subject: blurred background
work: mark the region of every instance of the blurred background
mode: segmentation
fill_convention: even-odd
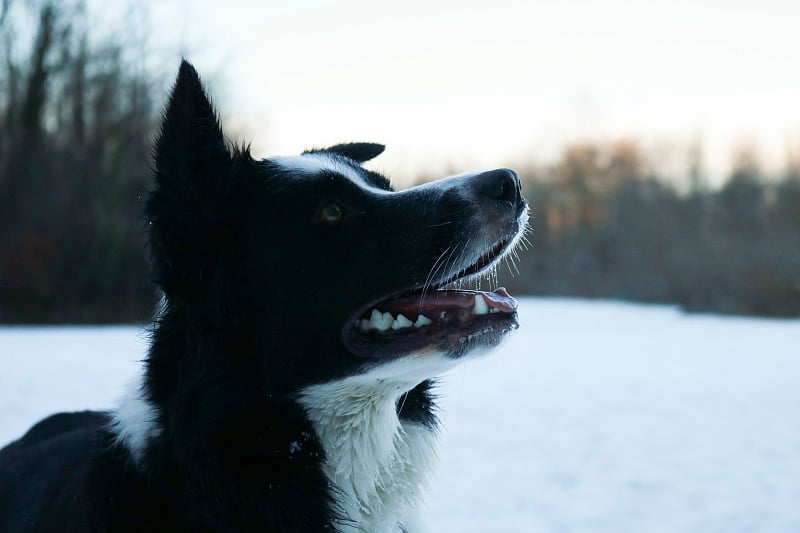
[[[692,311],[779,316],[800,316],[800,71],[798,64],[800,6],[792,1],[588,1],[408,2],[389,4],[368,1],[284,0],[270,2],[160,1],[2,0],[0,19],[0,321],[8,323],[146,322],[154,306],[140,214],[150,178],[150,144],[181,56],[191,59],[206,81],[232,140],[253,142],[254,155],[290,154],[343,141],[373,141],[388,144],[387,153],[372,164],[400,187],[458,172],[507,165],[520,171],[532,209],[532,247],[524,252],[519,271],[501,281],[518,294],[576,296],[674,303]]]

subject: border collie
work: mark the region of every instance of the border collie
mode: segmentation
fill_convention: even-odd
[[[254,160],[246,148],[232,148],[225,140],[216,114],[193,66],[183,61],[155,144],[155,183],[145,205],[154,278],[163,293],[142,375],[115,411],[55,414],[0,451],[0,531],[125,531],[412,532],[421,528],[417,514],[434,465],[437,422],[432,379],[464,360],[498,344],[517,325],[516,302],[504,289],[484,292],[463,289],[463,281],[486,275],[521,239],[528,217],[517,174],[507,168],[456,176],[396,192],[385,177],[360,165],[383,152],[382,144],[347,143],[294,156]]]

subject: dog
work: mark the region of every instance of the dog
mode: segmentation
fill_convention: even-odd
[[[115,411],[55,414],[0,451],[0,531],[124,531],[414,532],[423,526],[419,510],[435,464],[437,424],[434,379],[464,360],[492,348],[518,326],[516,302],[503,288],[488,293],[463,289],[464,281],[486,275],[520,241],[529,216],[517,174],[507,168],[461,175],[395,192],[386,177],[361,166],[384,151],[384,146],[371,143],[346,143],[293,156],[254,160],[247,148],[228,145],[214,109],[195,69],[184,60],[172,91],[154,149],[154,186],[144,205],[154,277],[162,294],[141,376]]]

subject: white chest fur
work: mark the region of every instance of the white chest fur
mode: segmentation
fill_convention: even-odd
[[[395,533],[403,529],[412,532],[415,515],[436,464],[435,431],[419,423],[401,422],[397,416],[396,403],[401,396],[422,380],[411,382],[404,378],[363,375],[305,388],[299,398],[314,426],[327,456],[325,471],[338,490],[333,496],[347,520],[337,528],[343,533],[357,532]]]

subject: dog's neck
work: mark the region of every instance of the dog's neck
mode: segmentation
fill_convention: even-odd
[[[377,368],[375,371],[303,388],[294,397],[317,436],[326,460],[319,467],[331,483],[330,496],[335,505],[333,512],[342,518],[335,523],[340,533],[361,532],[394,533],[414,530],[415,519],[436,464],[436,430],[430,402],[426,392],[424,410],[430,417],[421,418],[413,400],[406,405],[404,395],[431,376],[440,374],[454,364],[451,360],[433,357],[413,357]],[[135,463],[140,467],[147,468],[148,448],[163,435],[157,408],[148,399],[143,377],[135,382],[113,416],[113,428],[119,443],[128,448]],[[309,435],[301,430],[295,437],[296,441],[287,440],[289,455],[300,453]]]
[[[334,498],[344,514],[344,522],[338,526],[341,532],[357,531],[394,532],[408,529],[411,517],[418,508],[436,459],[434,430],[422,424],[401,420],[398,416],[397,402],[418,383],[395,379],[370,379],[363,375],[305,388],[299,398],[315,428],[326,454],[325,472],[335,486]]]

